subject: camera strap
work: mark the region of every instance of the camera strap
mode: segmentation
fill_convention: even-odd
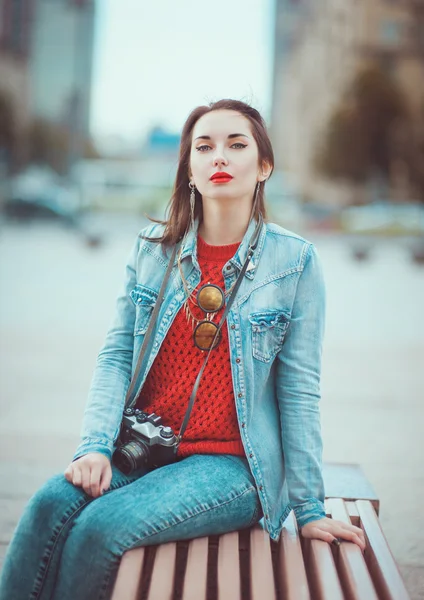
[[[165,290],[174,262],[176,255],[177,245],[175,244],[158,296],[158,298],[155,304],[150,320],[148,328],[145,335],[138,359],[134,375],[127,393],[125,403],[125,408],[132,408],[136,403],[138,394],[135,395],[132,401],[130,399],[137,381],[139,374],[142,362],[146,352],[149,339],[157,318],[158,313],[164,300]]]
[[[218,335],[225,321],[233,303],[237,292],[242,282],[245,273],[259,241],[259,236],[263,223],[262,215],[259,213],[258,222],[249,242],[247,255],[230,296],[228,297],[225,309],[217,328],[211,347],[206,355],[205,360],[198,374],[190,397],[188,407],[178,436],[178,443],[180,443],[186,429],[196,397],[201,379]],[[127,393],[125,403],[125,408],[132,408],[136,403],[138,395],[137,393],[131,401],[130,399],[137,381],[143,359],[147,350],[147,346],[161,306],[163,302],[166,285],[168,280],[175,260],[177,245],[175,245],[159,293],[143,342],[132,381]]]
[[[185,432],[192,410],[198,390],[201,378],[203,374],[211,353],[214,348],[215,341],[224,323],[234,301],[237,292],[240,286],[247,268],[257,246],[259,239],[259,234],[261,230],[263,222],[262,216],[259,212],[259,217],[258,222],[250,240],[247,255],[245,261],[239,274],[233,289],[227,301],[226,307],[219,323],[209,350],[205,358],[205,360],[198,374],[190,397],[188,406],[178,437],[178,442],[180,442]]]

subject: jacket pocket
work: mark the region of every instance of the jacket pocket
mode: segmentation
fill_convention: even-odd
[[[136,308],[136,315],[134,329],[134,335],[143,335],[146,333],[149,323],[158,295],[158,293],[147,287],[137,284],[134,289],[130,292],[130,296]]]
[[[251,329],[253,356],[257,359],[266,363],[271,361],[276,355],[283,345],[284,337],[289,324],[289,320],[287,316],[280,311],[274,310],[253,313],[249,315],[249,320],[251,324]]]

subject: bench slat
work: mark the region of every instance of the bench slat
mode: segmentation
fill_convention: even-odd
[[[376,514],[370,502],[363,500],[358,500],[356,504],[361,521],[367,540],[367,546],[365,558],[379,596],[383,600],[409,600],[409,596],[390,550]]]
[[[284,523],[284,526],[279,544],[278,562],[279,568],[278,572],[280,584],[280,589],[285,600],[310,600],[310,595],[303,557],[300,539],[296,519],[292,510]]]
[[[112,596],[112,600],[137,600],[140,583],[141,579],[145,549],[141,547],[125,553],[122,558],[118,572]]]
[[[308,540],[309,544],[309,558],[307,567],[309,572],[313,596],[316,600],[345,600],[334,562],[330,546],[328,543],[321,540],[312,539]]]
[[[328,465],[324,472],[326,494],[325,503],[326,514],[331,518],[363,528],[368,543],[364,556],[356,544],[344,540],[339,548],[322,541],[302,538],[293,512],[287,517],[278,546],[272,543],[267,533],[259,525],[242,532],[233,532],[218,536],[218,549],[213,538],[197,538],[184,545],[184,554],[178,555],[176,544],[164,544],[154,548],[139,548],[128,552],[123,556],[111,600],[137,600],[143,592],[140,586],[149,585],[149,600],[163,599],[170,600],[177,591],[182,593],[183,600],[205,600],[209,592],[216,589],[218,600],[242,600],[242,596],[250,591],[250,600],[276,600],[277,592],[286,600],[380,600],[410,600],[403,581],[378,520],[379,501],[358,465]],[[183,581],[183,573],[176,573],[176,555],[181,557],[181,569],[187,555],[186,571]],[[215,550],[209,557],[208,550]],[[207,590],[210,583],[212,590]]]
[[[345,594],[351,600],[378,600],[374,586],[360,547],[355,542],[343,541],[340,547],[336,553],[336,560],[339,574]],[[340,499],[329,499],[327,503],[331,511],[332,518],[348,524],[351,524],[344,501]]]
[[[241,600],[241,587],[240,574],[239,551],[239,535],[237,531],[222,535],[219,539],[217,584],[218,588],[218,600]]]
[[[344,502],[346,507],[352,524],[358,527],[360,527],[360,520],[358,510],[354,501],[350,501],[348,502]]]
[[[172,600],[176,553],[176,543],[171,542],[160,545],[157,548],[148,596],[149,600],[156,600],[159,598],[162,600]]]
[[[206,599],[207,580],[208,546],[208,537],[203,537],[192,540],[189,545],[183,592],[183,600],[202,600]]]
[[[276,594],[272,564],[272,560],[269,535],[260,527],[255,527],[251,530],[250,543],[250,566],[251,588],[251,596],[252,600],[276,600]]]

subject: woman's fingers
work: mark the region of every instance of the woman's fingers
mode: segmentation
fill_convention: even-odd
[[[106,463],[108,464],[105,464],[102,470],[102,474],[100,482],[100,487],[101,493],[108,490],[110,486],[112,477],[112,470],[110,462]]]
[[[365,550],[365,542],[364,538],[358,535],[353,531],[342,530],[343,533],[339,533],[339,537],[346,540],[351,541],[357,544],[361,547],[361,549]]]
[[[105,456],[100,453],[89,453],[72,462],[67,468],[64,473],[66,479],[74,485],[78,487],[82,487],[87,494],[95,498],[101,495],[103,490],[109,489],[112,477],[112,472],[110,460]]]
[[[353,525],[345,523],[341,521],[337,521],[337,523],[341,528],[349,530],[354,532],[360,537],[364,537],[364,533],[362,529]]]
[[[80,487],[81,487],[82,483],[82,474],[79,465],[74,465],[73,470],[73,477],[72,482],[75,486]]]
[[[362,550],[366,550],[365,537],[363,532],[360,528],[338,521],[329,519],[325,519],[319,520],[315,523],[311,522],[302,528],[302,537],[318,539],[331,543],[336,539],[350,541],[356,543]]]
[[[95,498],[100,495],[100,483],[102,471],[100,465],[94,464],[91,469],[90,478],[90,495]]]
[[[355,526],[340,522],[337,522],[340,527],[340,532],[338,536],[356,543],[364,550],[366,545],[365,540],[365,536],[363,530]]]
[[[81,475],[81,484],[85,492],[89,495],[91,495],[90,479],[91,473],[91,469],[90,465],[85,463],[81,463],[80,467]]]
[[[64,475],[68,482],[73,483],[73,464],[71,463],[64,472]]]
[[[310,527],[306,529],[302,529],[302,533],[303,537],[313,539],[320,539],[329,543],[330,543],[337,538],[329,532],[324,530],[319,527]]]

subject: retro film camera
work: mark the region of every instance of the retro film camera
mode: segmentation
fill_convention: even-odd
[[[124,474],[128,475],[143,466],[155,468],[174,462],[176,458],[179,441],[171,427],[162,426],[162,419],[154,413],[148,414],[139,409],[127,408],[124,410],[119,439],[119,444],[113,455],[113,462]]]

